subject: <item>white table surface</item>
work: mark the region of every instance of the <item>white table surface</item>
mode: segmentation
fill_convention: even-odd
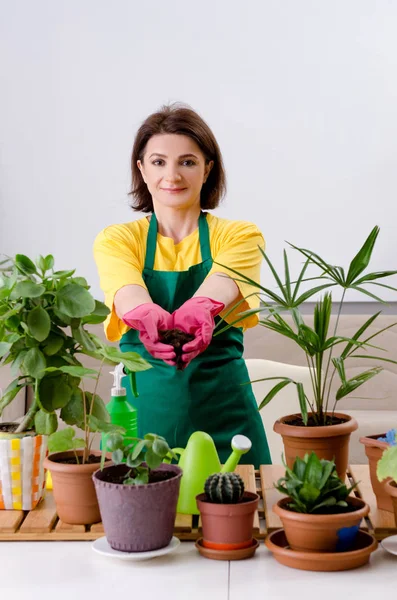
[[[193,543],[184,541],[174,553],[145,562],[127,562],[100,556],[92,551],[90,542],[0,542],[0,597],[12,600],[118,600],[122,598],[155,598],[158,593],[160,600],[245,600],[251,596],[269,600],[291,598],[310,600],[334,600],[345,597],[347,593],[362,600],[383,597],[394,597],[397,583],[397,556],[390,555],[381,548],[371,555],[370,563],[360,569],[335,573],[317,573],[292,569],[278,564],[262,542],[253,559],[229,562],[208,560],[199,555]]]

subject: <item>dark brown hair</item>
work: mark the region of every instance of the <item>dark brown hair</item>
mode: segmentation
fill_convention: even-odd
[[[203,154],[207,162],[213,161],[213,166],[201,191],[200,204],[202,209],[212,209],[218,206],[226,191],[226,179],[221,152],[215,137],[210,128],[198,114],[189,107],[178,103],[162,107],[158,112],[150,115],[140,127],[135,138],[131,159],[132,181],[132,186],[130,194],[134,199],[131,207],[135,210],[145,212],[153,212],[153,206],[152,197],[143,179],[137,164],[138,160],[143,161],[143,157],[147,143],[152,136],[160,134],[175,134],[186,135],[196,142]]]

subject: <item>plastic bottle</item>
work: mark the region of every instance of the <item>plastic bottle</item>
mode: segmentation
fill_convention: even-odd
[[[114,377],[114,382],[111,391],[111,399],[106,408],[110,415],[111,424],[119,425],[126,430],[125,437],[137,437],[138,433],[137,418],[137,410],[128,402],[126,388],[122,386],[122,378],[125,376],[124,371],[123,364],[119,363],[111,373]],[[105,445],[106,437],[103,433],[102,438],[102,443]],[[130,444],[132,440],[126,440],[126,444]]]

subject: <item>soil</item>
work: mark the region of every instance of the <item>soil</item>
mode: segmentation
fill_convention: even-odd
[[[135,473],[135,469],[131,469],[123,465],[119,465],[117,469],[113,468],[102,472],[100,477],[101,481],[103,481],[118,484],[123,484],[124,479],[129,472],[131,477],[133,477]],[[176,475],[175,471],[159,470],[150,471],[149,479],[149,483],[155,483],[163,481],[170,479]]]
[[[315,515],[327,515],[340,514],[351,513],[357,511],[359,507],[351,505],[346,506],[348,507],[333,507],[325,508],[315,512],[308,514]],[[294,513],[298,512],[291,509],[288,504],[287,504],[282,507]]]
[[[341,418],[334,416],[333,417],[329,416],[326,417],[326,422],[320,425],[316,422],[312,416],[309,416],[307,425],[304,424],[302,419],[300,415],[294,415],[295,418],[287,420],[283,420],[284,423],[289,425],[296,426],[307,427],[305,426],[313,427],[335,425],[345,423],[346,419]]]
[[[176,360],[177,370],[183,370],[187,364],[181,360],[182,354],[182,349],[183,345],[193,340],[194,336],[191,334],[186,333],[178,329],[173,329],[171,330],[166,330],[160,331],[160,338],[163,343],[172,345],[174,348],[176,356]]]
[[[69,457],[71,458],[67,458],[54,461],[55,462],[63,464],[77,464],[81,464],[81,461],[82,457],[79,457],[79,463],[77,463],[76,458],[74,457]],[[90,455],[84,464],[99,464],[101,460],[101,456],[91,455]]]
[[[20,424],[14,423],[3,423],[5,424],[0,424],[0,432],[9,433],[14,433],[17,429],[19,425]]]

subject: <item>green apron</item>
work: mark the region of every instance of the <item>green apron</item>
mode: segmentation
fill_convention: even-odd
[[[232,327],[213,338],[209,347],[192,361],[185,370],[181,371],[151,356],[140,341],[136,330],[131,329],[121,338],[120,347],[123,352],[135,351],[152,364],[153,368],[135,375],[139,396],[134,398],[128,382],[127,387],[128,400],[138,409],[138,433],[140,437],[149,432],[163,435],[171,447],[185,447],[189,437],[195,431],[205,431],[214,439],[221,462],[224,463],[230,454],[232,437],[237,434],[247,435],[252,442],[252,449],[242,457],[241,463],[252,464],[257,468],[262,464],[270,464],[271,460],[264,428],[250,384],[242,385],[248,382],[249,378],[243,355],[243,334],[240,328]],[[199,234],[202,262],[182,272],[160,271],[153,270],[157,238],[157,220],[154,212],[150,220],[143,278],[153,301],[171,313],[192,297],[203,282],[213,264],[210,247],[209,230],[205,214],[201,213],[199,220]]]

